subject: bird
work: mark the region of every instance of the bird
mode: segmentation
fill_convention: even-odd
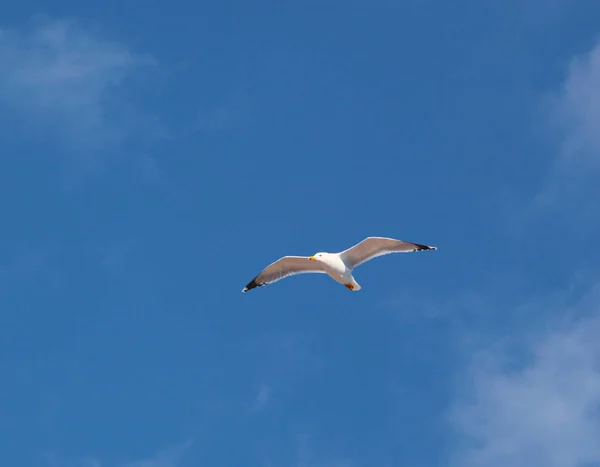
[[[437,247],[408,242],[391,238],[381,237],[368,237],[352,247],[337,253],[318,252],[312,256],[285,256],[270,264],[256,276],[242,289],[243,293],[253,289],[267,285],[293,275],[308,273],[324,273],[328,275],[351,291],[360,291],[361,287],[353,276],[353,270],[358,266],[374,258],[391,253],[402,253],[429,250],[437,250]]]

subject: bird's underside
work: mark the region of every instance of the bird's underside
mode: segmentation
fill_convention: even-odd
[[[423,245],[384,237],[368,237],[352,247],[338,253],[319,253],[312,257],[294,256],[285,256],[267,266],[245,286],[242,292],[246,292],[255,288],[267,285],[293,275],[308,273],[326,273],[349,289],[357,291],[361,288],[352,275],[352,270],[359,265],[376,257],[388,254],[429,250],[436,250],[436,247]]]

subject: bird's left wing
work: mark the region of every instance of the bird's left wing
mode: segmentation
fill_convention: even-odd
[[[246,292],[254,288],[270,284],[289,276],[304,273],[326,273],[319,261],[310,261],[308,257],[294,256],[285,256],[274,262],[268,266],[246,285],[242,292]]]
[[[348,249],[340,253],[340,257],[349,268],[353,268],[369,260],[379,256],[392,253],[409,252],[427,250],[436,250],[436,247],[407,242],[390,238],[378,237],[368,237],[359,243]]]

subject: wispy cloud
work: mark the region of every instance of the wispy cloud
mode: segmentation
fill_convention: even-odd
[[[105,467],[100,460],[95,458],[86,458],[75,460],[68,460],[60,459],[53,453],[46,453],[43,457],[43,465],[50,467]]]
[[[542,187],[530,208],[534,212],[544,212],[569,208],[576,203],[580,204],[580,211],[584,213],[589,206],[590,195],[597,192],[596,178],[600,169],[600,44],[599,42],[587,52],[574,57],[567,66],[565,79],[555,94],[549,97],[545,109],[550,117],[548,124],[553,138],[558,137],[558,149],[549,169]]]
[[[570,64],[567,77],[561,89],[557,105],[557,109],[560,120],[565,130],[565,142],[563,150],[563,157],[572,162],[580,159],[585,163],[600,167],[600,134],[598,130],[600,126],[600,43],[597,43],[589,52],[574,58]]]
[[[122,467],[176,467],[180,466],[182,461],[189,450],[194,443],[194,439],[190,439],[180,444],[174,445],[162,450],[155,455],[147,459],[139,460],[123,464]]]
[[[91,459],[86,459],[82,461],[81,467],[102,467],[102,466],[101,462],[97,459],[89,458]]]
[[[575,0],[575,2],[566,0],[532,0],[525,2],[518,1],[514,2],[507,2],[507,8],[510,8],[510,4],[514,5],[520,13],[519,16],[521,22],[528,26],[545,26],[560,20],[564,15],[564,10],[574,3],[585,4],[586,0]]]
[[[285,452],[285,456],[274,456],[278,458],[273,458],[269,455],[263,456],[260,465],[267,467],[277,467],[283,465],[287,465],[295,467],[358,467],[357,463],[345,457],[335,456],[324,456],[314,449],[311,436],[305,433],[300,433],[294,436],[294,441],[295,449]]]
[[[44,455],[44,465],[51,467],[180,467],[189,451],[195,442],[192,437],[184,442],[170,446],[145,459],[125,462],[111,463],[104,462],[97,458],[88,457],[74,460],[67,460],[57,457],[56,454],[51,452]]]
[[[343,458],[325,459],[318,457],[311,447],[310,438],[307,434],[301,434],[296,437],[297,457],[296,464],[295,462],[296,467],[356,467],[356,464],[351,460]]]
[[[142,72],[156,69],[157,61],[149,55],[135,53],[124,44],[106,39],[85,29],[78,23],[71,21],[44,21],[26,29],[14,30],[0,29],[0,106],[12,112],[28,124],[30,133],[37,136],[41,133],[56,139],[71,152],[78,155],[76,160],[81,164],[91,166],[99,164],[98,151],[113,150],[126,144],[162,132],[163,128],[155,118],[138,109],[127,95],[127,83]]]
[[[587,467],[600,464],[600,341],[597,337],[600,332],[600,308],[597,304],[600,295],[597,290],[591,293],[576,306],[562,311],[562,324],[523,339],[510,338],[477,354],[467,373],[465,391],[452,409],[452,421],[461,445],[454,464],[463,467],[493,467],[497,466],[530,467]]]
[[[259,411],[263,409],[268,403],[271,398],[272,392],[273,392],[272,388],[268,385],[263,382],[260,387],[254,403],[253,411]]]
[[[246,123],[244,117],[247,113],[250,106],[250,101],[247,93],[243,90],[238,90],[230,95],[224,102],[217,106],[199,111],[196,122],[191,129],[192,132],[198,131],[203,132],[218,132],[233,128]]]
[[[533,228],[539,229],[542,222],[546,229],[562,233],[566,226],[577,226],[577,235],[580,240],[595,234],[600,227],[596,213],[597,209],[595,201],[600,194],[597,178],[600,174],[600,132],[595,130],[600,127],[600,41],[584,53],[575,55],[564,64],[565,79],[557,84],[554,91],[540,98],[539,110],[534,126],[540,129],[546,140],[543,150],[548,156],[544,163],[538,165],[539,179],[531,184],[532,194],[524,198],[511,193],[502,194],[501,206],[503,226],[514,232],[529,231]]]

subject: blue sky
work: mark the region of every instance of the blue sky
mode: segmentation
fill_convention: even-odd
[[[271,2],[23,2],[5,5],[0,23],[0,280],[0,461],[13,467],[189,467],[193,466],[302,467],[591,467],[600,465],[600,307],[598,180],[600,162],[600,5],[590,0],[477,1]],[[439,251],[380,257],[354,273],[363,290],[354,294],[322,275],[302,275],[242,295],[241,288],[266,265],[280,256],[342,250],[372,234],[438,246]]]

